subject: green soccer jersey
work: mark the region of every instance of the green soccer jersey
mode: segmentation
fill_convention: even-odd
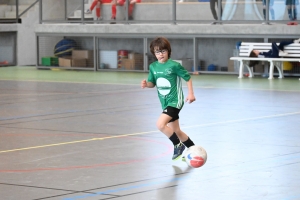
[[[148,82],[152,82],[157,88],[158,94],[161,104],[163,110],[168,106],[174,107],[180,109],[183,107],[184,101],[184,97],[182,89],[182,83],[181,79],[182,77],[185,81],[189,81],[191,77],[187,70],[180,64],[176,62],[171,59],[164,63],[160,63],[157,61],[150,64],[150,69],[148,77]]]

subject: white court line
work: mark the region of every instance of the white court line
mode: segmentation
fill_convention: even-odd
[[[157,133],[160,131],[156,130],[154,131],[150,131],[135,133],[119,135],[103,137],[101,138],[95,138],[84,140],[72,141],[68,142],[51,144],[38,146],[27,147],[23,148],[15,149],[0,151],[0,153],[6,153],[20,151],[49,147],[65,145],[72,144],[87,142],[103,140],[108,139],[118,138],[132,136],[143,135],[151,133]],[[295,112],[289,113],[280,114],[265,116],[250,118],[234,120],[231,120],[220,122],[211,123],[203,124],[188,126],[184,126],[181,128],[189,128],[202,127],[216,125],[224,124],[241,122],[255,120],[263,119],[267,119],[279,117],[283,117],[287,116],[296,115],[300,114],[300,110],[299,112]]]
[[[80,82],[60,81],[52,81],[48,80],[44,81],[38,80],[24,80],[4,79],[0,79],[0,81],[18,81],[23,82],[21,81],[27,82],[25,81],[32,82],[52,83],[65,83],[80,84],[84,84],[103,85],[112,85],[131,86],[136,86],[140,87],[140,84],[138,83],[134,84],[114,83],[89,82]],[[197,86],[193,85],[194,90],[195,89],[197,88],[200,89],[218,89],[237,90],[244,90],[263,91],[268,91],[287,92],[300,92],[300,90],[291,90],[273,89],[267,89],[251,88],[247,88],[243,87],[241,88],[237,86],[236,88],[232,87],[233,88],[229,87],[213,86],[214,85],[208,86]],[[69,93],[54,93],[45,94],[43,95],[59,94],[57,95],[64,94],[80,94],[78,93],[71,93],[67,92]],[[26,94],[10,94],[13,95],[28,95]],[[147,91],[147,89],[139,89],[142,91]],[[182,85],[182,87],[187,88],[187,86],[186,85]],[[37,95],[35,94],[27,94],[30,95]],[[84,93],[79,93],[82,94],[86,94]],[[4,96],[6,96],[5,93]]]
[[[186,126],[183,128],[187,128],[202,127],[216,125],[231,123],[233,123],[249,121],[263,119],[268,119],[272,118],[283,117],[287,116],[296,115],[300,114],[300,111],[296,112],[280,114],[265,116],[250,118],[234,120],[230,120],[221,122],[210,123],[198,125]]]
[[[118,83],[96,82],[83,82],[67,81],[59,81],[43,80],[23,80],[7,79],[0,79],[0,81],[9,81],[26,82],[41,82],[58,83],[64,83],[81,84],[92,84],[99,85],[97,84],[101,85],[99,84],[108,85],[127,85],[134,86],[139,85],[139,83],[135,84],[130,84]]]
[[[31,82],[41,82],[48,83],[46,82],[53,83],[62,83],[81,84],[85,84],[104,85],[112,85],[131,86],[136,86],[140,87],[140,85],[139,83],[133,84],[115,83],[111,83],[93,82],[82,82],[64,81],[60,81],[42,80],[23,80],[5,79],[0,79],[0,81],[8,81]],[[212,86],[195,86],[194,84],[193,88],[204,89],[222,89],[241,90],[245,90],[264,91],[269,91],[288,92],[300,92],[299,90],[289,90],[273,89],[269,89],[251,88],[238,88],[240,87],[235,88],[216,86],[210,85]],[[186,84],[181,87],[187,88]],[[141,90],[143,90],[142,88]],[[71,94],[73,94],[72,92]]]
[[[131,90],[115,90],[111,91],[93,92],[61,92],[53,93],[49,92],[37,93],[33,93],[19,94],[21,93],[15,94],[0,94],[0,96],[43,96],[60,95],[77,95],[94,94],[109,94],[118,93],[135,92],[142,90],[140,89],[133,89]]]

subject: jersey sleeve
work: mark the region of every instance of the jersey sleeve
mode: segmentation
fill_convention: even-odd
[[[154,78],[153,68],[151,64],[149,67],[150,70],[149,71],[147,82],[150,82],[154,84],[155,85],[156,85],[155,76]]]
[[[176,62],[177,63],[176,67],[176,71],[177,75],[184,79],[185,81],[189,81],[191,77],[189,73],[181,64]]]

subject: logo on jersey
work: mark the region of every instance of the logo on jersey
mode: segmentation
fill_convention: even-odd
[[[165,70],[166,74],[166,75],[170,75],[172,73],[172,69],[170,68],[169,68]]]
[[[170,83],[167,79],[163,78],[158,78],[156,82],[156,85],[158,89],[158,91],[161,95],[165,95],[164,96],[169,94],[170,93],[171,85]]]

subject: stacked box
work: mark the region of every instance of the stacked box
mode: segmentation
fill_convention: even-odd
[[[90,68],[94,67],[94,51],[92,50],[73,50],[72,53],[72,58],[75,59],[86,59],[86,67]],[[81,64],[77,62],[81,62],[79,61],[75,61],[80,65]]]
[[[59,66],[64,67],[86,67],[87,65],[86,59],[78,59],[70,57],[62,57],[64,58],[59,58]]]
[[[129,55],[128,53],[128,58],[122,58],[121,61],[121,68],[123,68],[129,70],[143,70],[144,62],[143,54],[131,53]]]
[[[82,59],[72,58],[72,67],[87,67],[87,59]]]
[[[59,60],[59,66],[64,67],[79,67],[83,68],[87,67],[91,68],[94,67],[94,54],[92,50],[72,50],[72,56],[60,57]]]
[[[72,66],[72,62],[71,57],[63,57],[59,58],[59,66],[62,67],[71,67]]]

